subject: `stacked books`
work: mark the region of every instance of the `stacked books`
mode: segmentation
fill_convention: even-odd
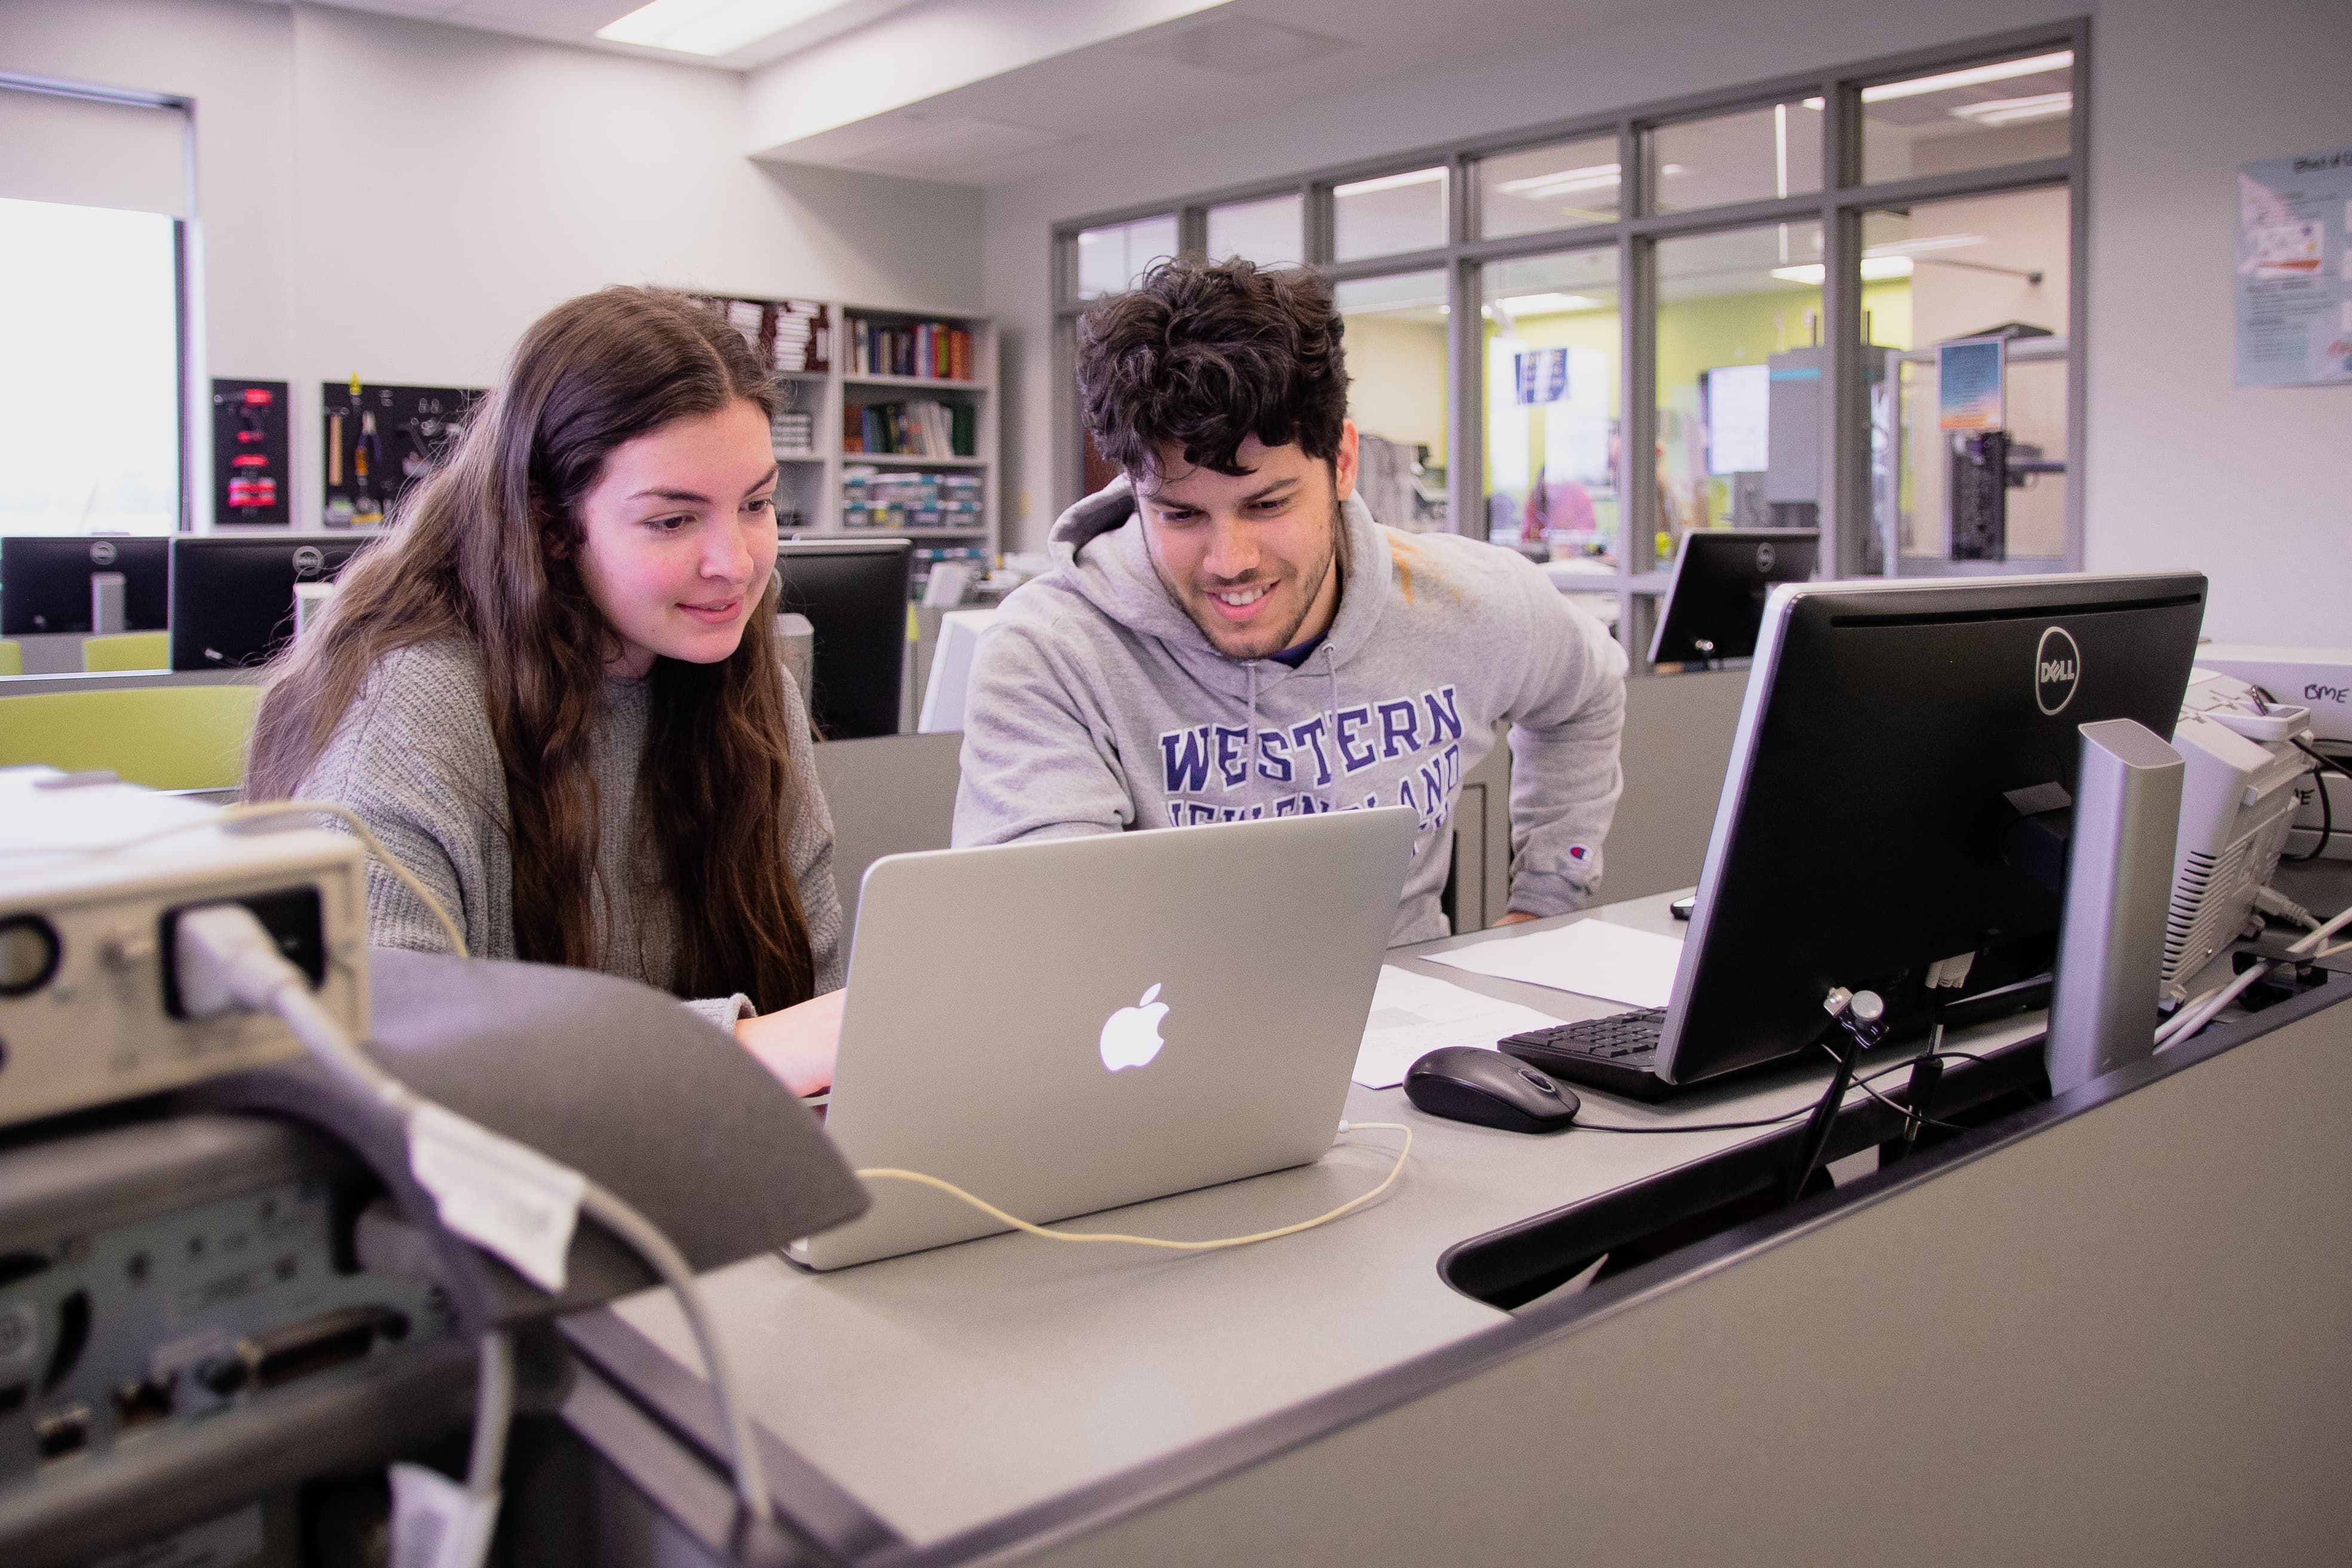
[[[814,301],[786,300],[772,307],[772,347],[769,358],[773,369],[790,373],[823,372],[829,367],[829,331],[823,305]]]
[[[885,325],[852,317],[847,323],[848,374],[889,375],[959,381],[975,380],[972,334],[966,329],[946,321],[919,322],[903,325]]]
[[[844,468],[842,525],[846,529],[933,528],[982,530],[982,478],[971,472],[879,471],[871,466],[852,464]]]
[[[777,371],[792,373],[822,373],[829,367],[830,331],[823,304],[807,300],[760,301],[724,297],[689,296],[733,326],[763,363]]]
[[[977,410],[971,405],[920,399],[861,405],[854,405],[845,407],[844,450],[851,452],[935,458],[976,456]]]
[[[813,414],[786,409],[776,416],[772,425],[772,447],[778,457],[815,457]]]

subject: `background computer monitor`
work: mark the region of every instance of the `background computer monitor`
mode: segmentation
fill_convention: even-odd
[[[296,584],[333,580],[352,557],[373,542],[366,536],[284,533],[272,536],[219,534],[175,539],[171,542],[170,615],[172,668],[179,671],[255,666],[270,658],[293,636]]]
[[[792,541],[780,544],[776,569],[781,586],[778,612],[804,615],[814,629],[813,719],[820,739],[850,739],[898,733],[899,728],[912,564],[912,545],[903,540]]]
[[[169,538],[162,537],[10,535],[0,539],[0,637],[92,633],[90,577],[96,573],[118,573],[125,576],[125,631],[160,631],[167,626]]]
[[[1918,996],[1918,971],[1948,956],[1982,952],[1970,990],[2046,968],[2061,910],[2060,891],[2029,867],[2011,793],[2051,784],[2075,791],[2081,723],[2128,718],[2169,739],[2186,687],[2207,595],[2201,574],[2124,577],[2053,576],[1940,584],[1824,584],[1781,587],[1770,597],[1656,1060],[1660,1076],[1685,1084],[1803,1050],[1826,1024],[1822,999],[1832,986],[1878,991],[1900,1013]]]
[[[1691,531],[1682,535],[1668,592],[1651,646],[1652,663],[1747,658],[1753,655],[1768,593],[1777,584],[1807,581],[1814,574],[1820,531],[1811,529],[1710,529]]]

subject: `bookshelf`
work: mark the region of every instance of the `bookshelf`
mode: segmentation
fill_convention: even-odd
[[[772,358],[800,359],[803,368],[780,368],[778,517],[784,535],[822,538],[904,537],[917,543],[919,580],[935,552],[970,550],[984,568],[1001,550],[997,337],[992,320],[967,312],[819,301],[701,295]],[[790,316],[806,323],[778,331],[774,323]]]

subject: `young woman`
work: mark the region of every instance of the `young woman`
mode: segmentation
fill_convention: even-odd
[[[352,563],[326,615],[273,671],[253,739],[246,794],[252,799],[329,798],[352,807],[461,923],[471,953],[595,968],[669,990],[735,1034],[799,1093],[829,1083],[844,963],[829,816],[813,770],[808,717],[774,641],[773,384],[735,330],[680,295],[617,287],[562,304],[528,330],[453,454],[411,494],[387,539]],[[446,951],[442,929],[399,880],[372,865],[366,883],[373,939],[377,945]]]

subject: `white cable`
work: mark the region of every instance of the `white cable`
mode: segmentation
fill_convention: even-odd
[[[478,1389],[476,1412],[467,1488],[479,1498],[494,1497],[499,1489],[507,1436],[513,1411],[515,1383],[513,1351],[509,1335],[500,1329],[483,1333],[478,1354]]]
[[[194,1016],[231,1009],[275,1012],[323,1068],[364,1098],[373,1099],[406,1121],[432,1104],[359,1052],[338,1020],[315,1000],[305,976],[283,957],[250,910],[230,902],[185,910],[177,921],[177,971],[184,1006]],[[738,1498],[750,1517],[763,1521],[772,1516],[771,1497],[733,1371],[689,1265],[656,1226],[617,1194],[585,1177],[580,1206],[633,1249],[676,1296],[702,1355],[727,1436]]]
[[[1328,1224],[1375,1200],[1399,1178],[1413,1143],[1412,1128],[1400,1122],[1340,1122],[1340,1132],[1370,1128],[1400,1131],[1405,1140],[1387,1176],[1372,1189],[1318,1216],[1249,1235],[1194,1241],[1181,1241],[1118,1233],[1083,1233],[1056,1231],[1015,1216],[954,1184],[928,1173],[896,1168],[861,1168],[856,1173],[862,1180],[896,1180],[931,1188],[961,1201],[1019,1232],[1054,1241],[1087,1244],[1118,1244],[1176,1251],[1200,1252],[1237,1247],[1297,1234]]]
[[[2157,1032],[2156,1047],[2161,1049],[2193,1037],[2242,993],[2270,973],[2273,965],[2267,962],[2253,964],[2193,1012],[2186,1007]],[[2328,939],[2352,921],[2352,905],[2320,925],[2286,948],[2288,955],[2300,958],[2314,955]]]

